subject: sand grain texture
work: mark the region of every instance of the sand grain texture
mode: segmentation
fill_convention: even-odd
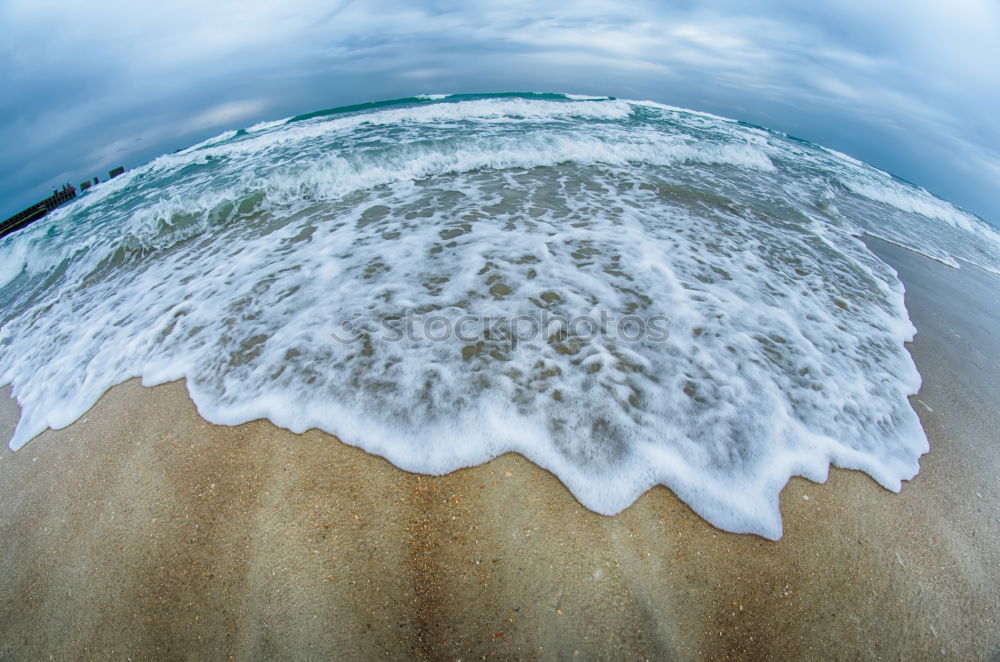
[[[1000,509],[999,331],[996,277],[968,268],[957,272],[878,241],[873,247],[900,270],[918,336],[911,349],[926,383],[913,402],[933,443],[918,476],[894,496],[860,472],[834,470],[824,486],[794,478],[782,494],[785,535],[779,542],[721,532],[706,524],[664,488],[654,488],[617,517],[603,517],[583,509],[554,476],[513,454],[439,478],[409,474],[316,430],[297,436],[263,421],[225,428],[202,421],[180,382],[147,389],[134,380],[110,390],[84,418],[63,430],[46,432],[17,453],[0,451],[0,660],[52,659],[554,659],[992,659],[1000,650]],[[14,400],[0,400],[0,430],[9,434],[18,414]]]

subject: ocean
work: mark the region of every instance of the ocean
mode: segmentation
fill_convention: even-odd
[[[0,242],[0,384],[11,384],[23,414],[9,445],[15,450],[48,428],[63,428],[84,415],[108,388],[138,376],[147,386],[182,379],[204,418],[228,426],[264,417],[296,433],[317,427],[410,471],[440,475],[513,450],[554,473],[586,507],[603,514],[618,513],[654,484],[666,485],[706,520],[726,530],[780,538],[779,492],[793,474],[823,482],[831,465],[864,471],[893,492],[916,474],[928,441],[907,398],[918,391],[921,379],[904,345],[914,336],[895,271],[869,251],[859,237],[873,235],[958,268],[963,261],[1000,274],[1000,235],[992,226],[917,187],[835,151],[758,126],[656,103],[556,94],[434,95],[327,110],[232,131],[135,168]]]

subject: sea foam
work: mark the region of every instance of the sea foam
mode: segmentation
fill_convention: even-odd
[[[183,378],[198,409],[210,422],[235,424],[263,417],[298,433],[316,426],[412,471],[440,474],[515,450],[556,474],[586,507],[605,514],[619,512],[655,483],[668,486],[707,520],[724,529],[780,537],[779,492],[792,474],[824,481],[830,464],[863,470],[891,491],[916,474],[927,440],[907,399],[921,383],[904,343],[913,337],[898,278],[854,236],[869,230],[949,256],[993,261],[991,252],[971,254],[982,229],[898,200],[916,193],[864,166],[762,129],[680,109],[620,100],[451,96],[367,111],[261,124],[161,157],[0,243],[4,269],[0,276],[0,383],[11,383],[23,413],[10,445],[16,449],[47,428],[62,428],[80,417],[109,387],[139,375],[147,386]],[[548,320],[523,336],[493,332],[497,319]],[[473,334],[427,334],[430,317],[446,327],[471,319]],[[615,324],[627,318],[658,332],[627,335]],[[591,320],[595,333],[571,328],[569,320]],[[403,319],[425,332],[395,335]]]

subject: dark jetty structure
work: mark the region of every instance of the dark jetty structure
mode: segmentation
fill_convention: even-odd
[[[0,223],[0,237],[5,236],[26,226],[43,217],[54,209],[77,197],[77,189],[67,184],[60,190],[53,189],[53,195],[21,211]],[[124,167],[116,167],[109,172],[109,179],[124,173]],[[80,185],[81,192],[92,187],[89,180]],[[94,176],[93,185],[99,184],[99,179]]]
[[[76,189],[68,188],[60,191],[5,220],[0,226],[0,237],[16,231],[43,217],[52,210],[77,196]]]

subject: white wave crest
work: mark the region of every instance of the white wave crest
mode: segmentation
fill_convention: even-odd
[[[0,382],[10,382],[24,412],[10,447],[78,419],[108,388],[134,376],[149,384],[184,378],[201,414],[228,425],[264,416],[296,432],[317,426],[410,470],[439,474],[514,450],[553,471],[586,506],[603,513],[617,513],[653,484],[665,484],[711,522],[729,530],[781,536],[778,495],[791,474],[824,480],[830,464],[864,470],[891,490],[914,475],[928,443],[907,400],[920,380],[903,344],[913,336],[896,275],[850,234],[875,203],[844,194],[834,206],[833,182],[850,168],[764,131],[680,109],[621,101],[550,101],[503,98],[423,105],[278,123],[220,137],[138,168],[54,219],[49,236],[29,233],[0,242],[7,286],[36,263],[59,269],[47,288],[25,293],[0,286],[21,312],[1,319]],[[544,312],[568,319],[659,319],[667,332],[661,339],[565,333],[557,325],[512,344],[492,334],[438,340],[378,337],[386,322],[404,314],[524,318]],[[913,207],[904,220],[967,231]],[[350,320],[358,342],[340,343],[332,333]]]

